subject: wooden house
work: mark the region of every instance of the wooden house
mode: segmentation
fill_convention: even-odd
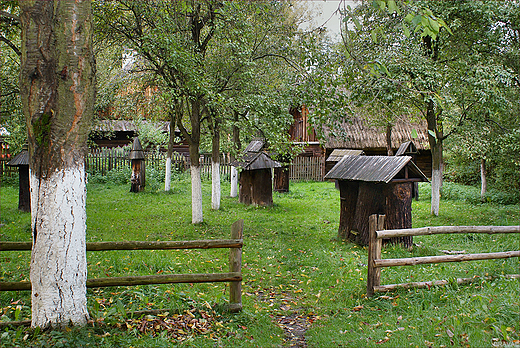
[[[366,156],[387,156],[387,146],[385,129],[371,125],[369,122],[360,118],[354,118],[349,121],[342,124],[340,131],[332,132],[328,129],[324,129],[325,140],[323,144],[325,150],[326,156],[330,156],[333,150],[339,149],[362,150]],[[405,143],[409,144],[416,132],[416,137],[413,141],[413,146],[417,152],[414,156],[414,161],[417,166],[427,177],[431,177],[432,169],[432,159],[427,136],[427,127],[425,121],[415,122],[400,120],[392,127],[391,138],[392,149],[394,154],[398,151],[401,144]],[[335,134],[341,134],[341,136],[333,135]]]
[[[239,202],[247,205],[268,206],[273,205],[273,200],[272,193],[273,189],[272,178],[272,168],[282,167],[279,163],[271,159],[268,154],[263,151],[264,142],[257,140],[250,143],[241,157],[230,165],[241,169],[239,183]]]
[[[338,233],[339,238],[349,240],[362,245],[368,245],[368,220],[371,214],[386,214],[385,229],[412,228],[411,206],[413,182],[428,181],[425,175],[413,162],[411,156],[345,156],[326,174],[325,179],[335,179],[339,181],[340,195],[340,223]],[[411,237],[397,239],[393,241],[402,243],[409,248],[412,244]]]

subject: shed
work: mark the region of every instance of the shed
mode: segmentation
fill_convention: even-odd
[[[18,210],[25,212],[30,212],[31,210],[30,190],[29,171],[29,158],[28,147],[29,146],[25,145],[20,153],[15,156],[7,165],[14,167],[18,167],[19,175],[19,203]]]
[[[269,155],[262,151],[264,144],[262,141],[255,140],[250,143],[246,149],[246,152],[241,156],[239,160],[234,161],[231,165],[236,167],[241,168],[239,190],[239,202],[247,205],[270,206],[273,204],[272,191],[272,168],[276,168],[281,167],[280,163],[271,159]]]
[[[411,156],[345,156],[326,174],[325,179],[335,179],[339,181],[341,206],[340,211],[340,223],[338,233],[339,238],[352,241],[361,245],[368,245],[368,219],[371,214],[386,214],[385,229],[412,228],[411,208],[413,182],[428,181],[424,174],[413,162]],[[412,237],[397,238],[391,241],[403,243],[405,247],[410,247],[412,243]]]

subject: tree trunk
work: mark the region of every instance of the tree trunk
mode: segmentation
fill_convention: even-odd
[[[231,169],[231,182],[230,197],[237,197],[238,193],[238,172],[236,168],[237,167],[232,166]]]
[[[238,154],[241,148],[240,135],[240,130],[238,126],[239,113],[236,110],[234,113],[234,119],[235,123],[233,126],[233,142],[235,154],[231,154],[230,162],[233,162],[236,158],[235,153]],[[238,187],[238,173],[236,167],[232,166],[231,169],[231,182],[230,197],[237,197],[238,193],[237,189]]]
[[[32,287],[32,327],[77,325],[85,325],[88,318],[86,295],[87,264],[86,259],[86,212],[85,207],[86,195],[84,159],[93,110],[95,81],[91,34],[92,30],[91,1],[21,1],[22,53],[20,80],[20,89],[27,126],[30,158],[31,205],[32,209],[31,220],[33,244],[31,258],[30,275]]]
[[[487,183],[487,177],[486,160],[487,159],[483,158],[481,160],[481,202],[485,202],[486,201]]]
[[[216,123],[213,130],[212,147],[212,201],[211,205],[213,210],[219,210],[220,208],[221,195],[220,172],[220,128],[217,121],[215,121]]]
[[[386,129],[386,142],[387,152],[387,156],[393,156],[392,141],[392,130],[393,126],[389,123],[388,122]]]
[[[200,105],[200,100],[197,98],[191,102],[192,106],[191,115],[191,125],[192,129],[190,145],[189,144],[190,160],[190,166],[192,189],[192,223],[194,224],[203,223],[202,195],[201,177],[200,168],[200,154],[199,150],[200,138],[200,112],[201,114]]]
[[[171,163],[173,152],[173,145],[175,137],[175,119],[173,115],[171,115],[170,124],[170,133],[168,145],[167,156],[165,168],[165,191],[170,191],[171,189]]]
[[[432,171],[431,194],[431,214],[437,216],[439,215],[440,203],[440,191],[442,186],[443,166],[443,148],[442,143],[443,135],[438,126],[434,108],[434,103],[432,100],[428,100],[426,105],[427,109],[427,115],[426,120],[427,120],[429,135],[428,133],[428,138],[432,155]],[[435,134],[435,137],[431,134]]]

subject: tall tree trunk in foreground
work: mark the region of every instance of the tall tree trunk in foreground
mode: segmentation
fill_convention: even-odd
[[[426,116],[429,131],[428,138],[432,155],[432,171],[431,194],[431,214],[438,216],[440,207],[440,190],[442,186],[443,166],[443,148],[442,144],[443,136],[442,131],[439,130],[439,127],[435,113],[434,106],[434,102],[428,99],[427,104],[427,118]],[[435,134],[435,137],[431,134]]]
[[[27,126],[30,158],[31,201],[32,211],[32,237],[33,243],[30,270],[32,289],[32,327],[77,325],[85,325],[88,318],[86,295],[86,284],[87,272],[85,234],[86,230],[86,193],[84,159],[93,110],[94,94],[94,63],[92,51],[92,22],[90,1],[21,1],[22,51],[20,81],[20,89]]]

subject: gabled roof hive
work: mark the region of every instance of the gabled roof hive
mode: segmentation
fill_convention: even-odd
[[[250,170],[267,169],[272,168],[281,167],[280,163],[272,159],[269,155],[262,151],[262,150],[266,142],[259,140],[254,140],[249,143],[244,152],[239,158],[230,165],[241,168],[245,170]]]
[[[417,148],[413,142],[412,141],[408,141],[401,144],[395,155],[396,156],[410,155],[417,154],[418,152]]]
[[[349,180],[353,181],[380,182],[388,183],[394,179],[400,173],[403,168],[408,167],[409,177],[404,179],[420,179],[420,181],[429,181],[418,167],[411,161],[413,157],[407,156],[345,156],[325,175],[325,179]]]

